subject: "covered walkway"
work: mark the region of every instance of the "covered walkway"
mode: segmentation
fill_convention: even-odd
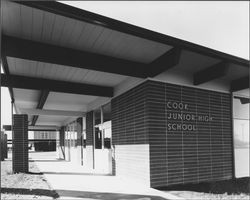
[[[13,172],[28,172],[28,131],[52,131],[57,133],[61,160],[56,160],[59,156],[52,158],[34,157],[34,161],[45,175],[52,187],[64,198],[76,197],[90,199],[178,199],[151,188],[180,184],[198,183],[229,179],[235,177],[234,160],[234,127],[240,130],[238,135],[245,131],[244,127],[248,127],[249,116],[232,115],[234,110],[246,110],[249,99],[249,60],[244,59],[186,41],[103,16],[58,2],[6,1],[2,2],[2,58],[1,87],[8,87],[12,103],[13,123],[11,127],[13,132]],[[171,113],[184,113],[194,117],[185,120],[175,119]],[[106,171],[117,176],[99,175],[101,170]],[[144,182],[144,186],[136,182],[132,182],[129,178]],[[178,107],[169,105],[172,103],[183,105]],[[78,166],[66,161],[77,162]],[[84,163],[89,170],[80,166]],[[239,103],[233,108],[235,100]],[[207,121],[204,116],[210,117]]]
[[[29,154],[30,161],[34,161],[37,165],[40,170],[45,176],[48,182],[51,186],[59,195],[61,199],[89,199],[116,200],[120,199],[127,200],[157,200],[172,199],[177,200],[182,198],[180,198],[172,195],[158,190],[146,187],[138,183],[133,182],[127,179],[125,179],[115,176],[103,175],[96,173],[88,171],[82,167],[74,165],[70,162],[65,161],[56,159],[56,152],[35,152]]]

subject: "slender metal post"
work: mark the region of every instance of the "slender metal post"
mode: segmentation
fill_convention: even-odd
[[[13,113],[14,99],[12,99],[11,102],[11,125],[12,139],[12,170],[14,173],[14,162],[15,158],[14,153],[14,147],[15,149],[14,144],[14,127],[13,126],[14,122]]]

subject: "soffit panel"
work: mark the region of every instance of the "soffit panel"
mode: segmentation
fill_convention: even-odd
[[[58,116],[39,116],[37,121],[36,124],[37,125],[51,125],[62,126],[60,125],[70,117]]]
[[[131,35],[96,25],[69,18],[26,6],[12,2],[3,1],[3,34],[41,42],[57,45],[74,49],[84,50],[90,52],[101,54],[113,57],[144,63],[149,63],[173,47],[171,46]]]
[[[201,70],[221,62],[221,60],[210,57],[190,51],[183,50],[182,49],[179,63],[172,69],[177,70],[183,71],[189,73],[194,73]]]
[[[48,97],[44,106],[44,109],[64,110],[75,111],[85,111],[88,104],[92,102],[98,98],[95,96],[83,95],[71,94],[54,92],[50,92]]]
[[[14,75],[18,75],[32,77],[63,81],[82,83],[107,86],[113,87],[117,85],[123,81],[128,77],[126,76],[96,71],[60,65],[29,60],[11,57],[7,57],[9,68],[10,74]]]
[[[250,91],[248,87],[247,89],[245,89],[238,91],[233,92],[233,94],[237,96],[237,95],[250,98]]]
[[[15,104],[18,110],[24,108],[36,108],[40,97],[40,91],[36,90],[22,89],[13,88],[14,97],[15,101]],[[28,119],[29,122],[32,121],[33,116],[29,114]]]
[[[40,95],[40,91],[36,90],[22,89],[13,88],[14,97],[16,106],[19,108],[36,108],[38,100],[39,100]]]

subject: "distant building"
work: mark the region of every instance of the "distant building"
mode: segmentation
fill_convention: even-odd
[[[57,135],[55,131],[34,131],[34,141],[33,139],[34,149],[36,151],[56,151],[56,141]],[[30,144],[32,145],[32,140],[30,140]]]

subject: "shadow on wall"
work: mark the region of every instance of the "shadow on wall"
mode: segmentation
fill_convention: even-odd
[[[180,185],[166,187],[156,188],[158,189],[167,191],[174,190],[185,190],[192,191],[209,193],[218,194],[222,194],[226,193],[231,194],[242,194],[242,193],[250,195],[250,177],[245,177],[243,178],[233,179],[221,181],[217,181],[208,183],[190,184]]]
[[[35,195],[53,197],[51,198],[56,199],[60,197],[67,197],[80,198],[84,198],[96,200],[101,200],[99,199],[106,200],[119,200],[117,199],[128,200],[166,200],[165,198],[154,196],[128,194],[114,193],[102,193],[83,191],[59,190],[55,191],[40,189],[35,189],[29,190],[31,189],[17,188],[1,188],[1,193],[21,194],[26,195]]]

